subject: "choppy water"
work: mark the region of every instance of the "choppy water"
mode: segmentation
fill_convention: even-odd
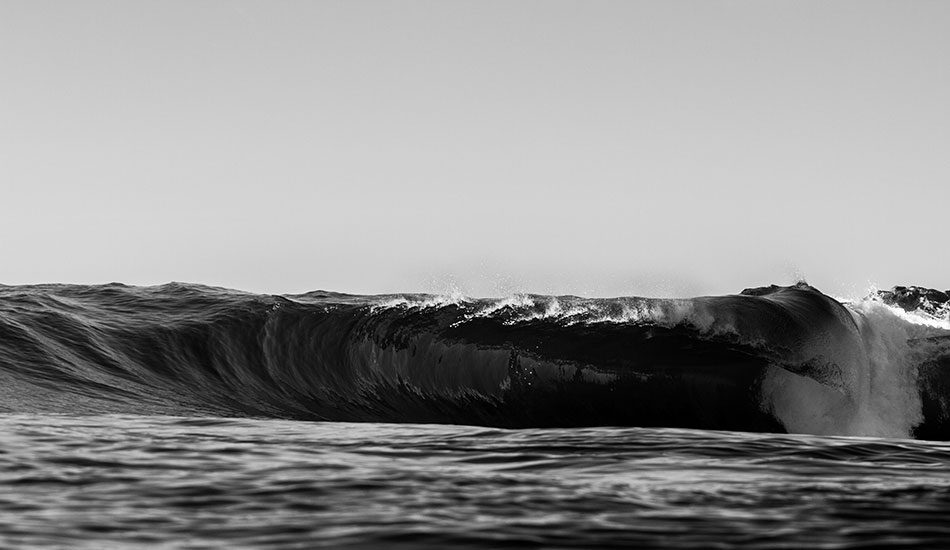
[[[823,548],[940,546],[950,544],[950,444],[935,442],[644,428],[502,429],[441,425],[301,422],[296,421],[116,415],[7,415],[0,417],[0,546],[7,548],[111,548],[508,547]]]

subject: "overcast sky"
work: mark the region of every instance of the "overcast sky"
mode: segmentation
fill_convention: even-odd
[[[175,280],[277,293],[324,289],[358,293],[459,290],[474,296],[522,291],[590,295],[683,295],[734,292],[748,286],[793,282],[799,275],[830,294],[856,295],[875,285],[914,284],[950,288],[950,255],[946,248],[950,183],[950,2],[811,1],[467,2],[75,1],[0,1],[0,282],[7,284],[50,282],[155,284]]]

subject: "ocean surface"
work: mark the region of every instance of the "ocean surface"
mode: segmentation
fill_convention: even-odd
[[[736,295],[675,299],[519,295],[496,299],[422,295],[355,296],[329,292],[274,296],[177,283],[155,287],[47,285],[0,288],[0,548],[175,548],[578,547],[765,548],[950,547],[950,301],[945,291],[899,286],[856,301],[836,300],[805,284],[748,289]]]

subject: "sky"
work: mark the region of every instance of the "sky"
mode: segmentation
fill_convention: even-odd
[[[926,1],[410,1],[0,1],[0,284],[121,282],[138,286],[181,281],[270,293],[294,293],[317,289],[356,293],[454,292],[483,297],[528,292],[591,296],[720,294],[803,279],[828,293],[847,297],[898,284],[950,288],[950,258],[946,246],[950,174],[950,2]]]

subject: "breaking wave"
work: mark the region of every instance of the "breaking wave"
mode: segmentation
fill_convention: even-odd
[[[48,285],[0,287],[0,411],[77,414],[120,413],[273,417],[312,420],[449,423],[515,427],[622,425],[950,439],[950,302],[946,292],[914,287],[896,287],[855,302],[838,301],[805,284],[748,289],[737,295],[680,299],[623,298],[591,299],[567,296],[519,295],[495,299],[416,295],[358,296],[327,292],[275,296],[175,283],[156,287]]]

